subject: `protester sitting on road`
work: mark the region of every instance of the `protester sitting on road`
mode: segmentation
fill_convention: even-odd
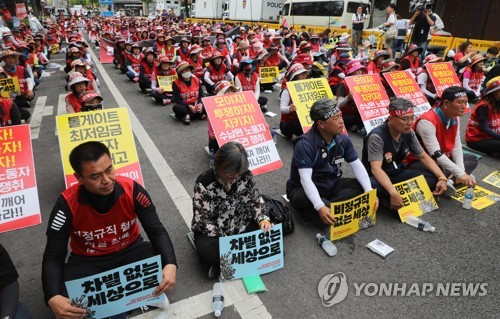
[[[473,49],[472,42],[468,41],[466,41],[461,44],[460,44],[454,57],[454,60],[457,70],[459,70],[466,66],[470,63],[472,57],[478,53]]]
[[[430,189],[435,189],[434,195],[442,195],[447,189],[447,178],[436,163],[432,159],[422,148],[412,128],[415,119],[413,103],[405,99],[397,98],[390,101],[389,116],[385,122],[372,130],[363,140],[362,161],[369,175],[372,187],[377,189],[377,195],[382,199],[382,203],[394,211],[403,207],[402,197],[393,185],[413,178],[423,174]],[[410,150],[425,167],[426,171],[408,169],[403,161]]]
[[[229,67],[231,64],[231,58],[230,53],[227,47],[226,42],[223,36],[221,37],[223,38],[218,38],[216,41],[215,46],[213,50],[213,52],[217,52],[216,51],[220,52],[223,58],[223,63],[227,64]]]
[[[146,190],[138,183],[126,177],[116,176],[109,149],[102,143],[95,141],[83,143],[75,147],[70,154],[69,159],[78,183],[65,190],[57,200],[50,215],[46,233],[47,239],[42,266],[42,281],[45,299],[57,318],[82,318],[86,310],[71,305],[64,288],[64,282],[93,275],[160,254],[163,267],[161,284],[154,290],[154,295],[159,295],[172,289],[175,284],[177,264],[174,249],[168,234],[158,217],[155,206]],[[146,242],[141,236],[137,218],[147,234],[150,242]],[[67,259],[68,242],[72,252]],[[94,235],[103,229],[109,230],[100,235]]]
[[[201,51],[203,50],[200,46],[196,44],[191,46],[190,53],[188,59],[186,60],[193,68],[193,73],[197,78],[201,80],[203,76],[205,68],[204,61],[203,63],[203,59],[201,56]]]
[[[492,79],[486,83],[486,90],[478,104],[475,107],[468,122],[465,138],[467,145],[473,149],[491,155],[498,157],[500,156],[500,76],[499,76]]]
[[[177,63],[179,63],[188,59],[190,51],[189,48],[189,42],[187,38],[185,37],[183,37],[180,42],[180,46],[178,47],[176,52],[177,58],[178,59]]]
[[[256,99],[258,102],[262,112],[264,113],[267,112],[267,106],[268,98],[260,96],[260,77],[257,72],[254,71],[253,61],[247,57],[243,57],[239,65],[239,70],[235,78],[235,86],[239,88],[243,91],[253,91]]]
[[[266,66],[268,67],[272,66],[276,66],[281,70],[286,67],[287,67],[291,64],[290,63],[286,57],[279,52],[279,50],[278,46],[274,43],[270,43],[267,49],[267,51],[269,54],[266,61]]]
[[[193,201],[193,216],[191,228],[194,233],[194,241],[201,260],[205,264],[210,265],[209,278],[213,278],[218,274],[220,261],[219,246],[219,237],[240,234],[261,229],[267,232],[273,226],[267,213],[264,209],[262,200],[252,174],[248,168],[249,164],[246,151],[240,143],[231,141],[223,145],[217,152],[214,159],[214,167],[207,170],[199,175],[195,183]]]
[[[223,61],[223,58],[220,52],[215,51],[210,59],[209,65],[205,70],[204,76],[203,78],[206,90],[209,95],[213,95],[215,88],[219,82],[228,79],[232,81],[234,79],[234,75],[230,71],[229,69]]]
[[[480,54],[475,54],[471,59],[470,63],[463,72],[460,77],[462,81],[462,86],[466,89],[469,102],[474,102],[480,98],[481,94],[480,92],[481,88],[481,84],[485,78],[483,69],[484,63],[485,58]]]
[[[139,81],[139,77],[140,65],[142,60],[144,56],[141,52],[141,47],[136,43],[131,46],[132,53],[126,55],[125,64],[127,70],[126,75],[130,80],[136,83]]]
[[[82,103],[82,107],[81,111],[84,112],[90,111],[101,110],[103,109],[102,103],[103,99],[99,93],[94,91],[86,91],[81,94],[80,101],[81,105]]]
[[[140,65],[139,72],[139,86],[142,93],[146,92],[151,89],[151,81],[153,70],[156,68],[157,62],[156,63],[157,54],[150,49],[148,49],[145,53]]]
[[[65,64],[64,72],[69,73],[70,70],[72,69],[71,64],[74,60],[77,60],[82,58],[83,57],[83,53],[82,52],[78,47],[74,46],[70,48],[68,52],[68,57],[66,61],[66,66]]]
[[[403,58],[400,62],[401,70],[405,70],[409,69],[414,76],[415,77],[417,77],[420,72],[422,67],[420,58],[418,56],[422,53],[423,49],[422,47],[418,47],[417,45],[413,44],[411,44],[407,49],[407,50],[404,57]]]
[[[93,73],[91,68],[81,59],[72,62],[72,69],[68,74],[67,78],[67,82],[69,82],[70,77],[72,73],[77,72],[81,73],[81,74],[89,80],[89,82],[87,86],[87,90],[93,90],[97,92],[99,92],[99,88],[94,73]]]
[[[21,124],[22,117],[20,110],[14,101],[10,98],[2,97],[0,95],[0,125],[1,127]],[[1,66],[0,69],[0,78],[8,77],[5,72]],[[30,114],[27,110],[22,110],[27,113],[28,119]],[[3,87],[0,87],[0,93],[3,89]]]
[[[67,95],[65,99],[66,103],[66,113],[76,113],[81,112],[82,108],[82,104],[80,99],[83,92],[85,92],[90,81],[79,72],[74,72],[70,75],[68,87],[71,92]]]
[[[6,249],[0,243],[0,315],[2,319],[31,319],[32,317],[27,307],[19,302],[19,292],[20,288],[18,280],[19,275]]]
[[[440,104],[425,113],[416,120],[413,127],[424,149],[437,163],[449,179],[448,184],[449,188],[456,184],[475,185],[475,180],[471,173],[478,166],[478,160],[475,155],[463,153],[460,135],[459,121],[458,117],[464,114],[468,101],[465,88],[458,86],[453,86],[444,90],[442,95]],[[409,163],[408,168],[421,170],[426,168],[419,162],[411,152],[404,162]]]
[[[344,200],[357,196],[372,189],[367,171],[360,160],[354,146],[348,136],[343,134],[344,124],[342,114],[335,101],[328,99],[322,99],[315,102],[310,109],[310,117],[314,124],[308,132],[300,136],[294,148],[289,179],[286,186],[286,192],[292,206],[307,219],[311,220],[318,228],[322,229],[335,223],[335,219],[330,212],[330,207],[332,202]],[[342,178],[343,173],[341,168],[344,161],[348,162],[357,179],[349,178]],[[375,210],[378,206],[378,201]]]
[[[485,57],[486,61],[484,64],[483,71],[484,71],[486,75],[495,65],[499,63],[500,59],[499,54],[499,50],[500,49],[495,46],[491,46],[493,47],[488,48],[486,53],[484,57]]]
[[[230,83],[230,82],[224,80],[219,82],[218,83],[215,87],[215,95],[221,95],[234,93],[239,92],[238,88]],[[219,145],[216,138],[215,133],[212,126],[210,122],[208,120],[208,140],[209,138],[208,145],[209,151],[215,154],[218,150],[219,149]]]
[[[368,64],[366,68],[367,68],[367,74],[377,74],[381,72],[382,68],[382,61],[389,58],[390,56],[388,52],[384,50],[380,50],[375,53],[375,54],[373,58]]]
[[[178,80],[177,78],[172,85],[173,93],[173,98],[175,102],[173,109],[176,118],[182,121],[186,125],[190,124],[192,118],[199,118],[203,120],[206,118],[206,113],[202,103],[203,92],[200,80],[192,74],[193,68],[187,61],[182,61],[177,67]]]
[[[31,108],[30,100],[31,102],[35,96],[33,92],[34,84],[29,74],[23,66],[18,65],[18,61],[19,53],[15,51],[8,50],[2,52],[2,59],[5,64],[3,69],[4,73],[3,77],[16,77],[18,78],[21,94],[17,95],[13,100],[20,109],[21,115],[22,120],[28,121],[30,117],[29,111],[23,108]]]
[[[333,68],[331,70],[328,75],[328,82],[330,86],[331,90],[334,95],[337,95],[337,89],[339,84],[343,81],[345,77],[346,67],[350,60],[349,54],[345,53],[342,53],[336,61]]]
[[[239,65],[243,57],[248,56],[248,45],[244,42],[242,40],[238,46],[236,51],[233,55],[232,59],[231,72],[234,74],[238,73]]]
[[[131,43],[126,43],[125,39],[121,38],[119,38],[116,42],[116,46],[114,49],[113,54],[114,56],[113,63],[118,69],[122,69],[122,68],[125,64],[125,54],[124,52],[126,51],[130,52],[131,50]],[[128,49],[127,47],[128,44]]]
[[[338,107],[342,112],[344,122],[345,120],[345,125],[346,129],[352,132],[358,131],[362,134],[365,134],[366,132],[364,128],[363,122],[353,98],[353,92],[350,91],[345,79],[338,85],[337,90]],[[346,76],[352,76],[364,74],[366,72],[366,68],[360,62],[356,60],[352,60],[347,64],[346,71]]]
[[[295,142],[299,136],[303,134],[302,126],[301,125],[296,111],[297,109],[292,100],[289,92],[287,87],[281,91],[280,96],[280,109],[281,113],[280,122],[280,129],[283,135],[291,139],[292,142]],[[286,76],[289,78],[289,82],[301,80],[306,79],[309,74],[309,71],[305,69],[303,65],[299,63],[296,63],[291,66]]]
[[[438,58],[435,54],[431,54],[426,56],[424,60],[423,67],[417,77],[417,81],[422,91],[425,95],[430,105],[433,106],[436,102],[438,97],[436,91],[435,87],[430,77],[426,68],[428,64],[433,63],[440,62],[444,59]]]
[[[165,47],[162,49],[166,52],[162,53],[163,51],[159,53],[157,52],[158,55],[162,54],[166,55],[169,60],[171,61],[175,59],[176,57],[176,49],[174,45],[175,43],[175,38],[174,40],[171,36],[167,36],[165,39]]]
[[[171,104],[173,97],[171,91],[167,92],[162,88],[159,85],[158,77],[163,76],[170,76],[177,75],[176,70],[172,68],[173,60],[169,60],[168,56],[162,54],[159,58],[157,67],[154,70],[151,79],[151,86],[152,90],[151,95],[153,99],[158,103],[164,105]]]

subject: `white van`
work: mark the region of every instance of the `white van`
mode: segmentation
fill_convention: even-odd
[[[359,6],[363,6],[363,13],[366,13],[366,6],[371,8],[369,0],[354,0],[356,1],[343,0],[286,0],[281,13],[280,24],[282,24],[284,18],[289,25],[294,25],[299,27],[303,25],[310,26],[318,26],[340,28],[346,28],[350,29],[352,26],[352,17]],[[368,27],[368,20],[365,24],[365,28]]]

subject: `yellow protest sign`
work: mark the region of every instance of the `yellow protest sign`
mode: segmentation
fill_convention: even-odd
[[[58,134],[66,186],[69,187],[78,182],[73,174],[74,172],[69,161],[69,155],[73,148],[84,142],[93,141],[99,141],[105,144],[109,148],[116,175],[126,176],[134,180],[143,185],[143,179],[134,140],[127,109],[123,108],[113,108],[111,109],[101,110],[89,112],[83,112],[61,115],[56,117]]]
[[[276,83],[278,82],[279,74],[279,68],[276,66],[272,67],[260,67],[259,71],[260,73],[259,75],[261,79],[261,83],[263,84]]]
[[[288,82],[286,84],[292,100],[297,110],[297,114],[304,133],[305,133],[313,126],[313,122],[310,118],[310,108],[315,101],[325,98],[331,99],[335,98],[333,94],[326,78],[313,78],[315,79],[310,79]]]
[[[337,221],[331,226],[330,233],[330,240],[337,240],[351,235],[362,229],[375,225],[376,221],[376,213],[374,209],[376,198],[376,188],[370,191],[348,200],[340,202],[331,203],[331,214]]]
[[[13,98],[16,96],[21,94],[19,82],[18,77],[12,77],[8,78],[0,79],[1,95],[2,97],[7,98]]]
[[[478,210],[481,210],[487,207],[492,205],[498,201],[500,201],[500,195],[481,187],[476,185],[474,189],[474,195],[472,203],[472,207]],[[464,198],[467,187],[464,187],[457,190],[456,195],[451,197],[458,201],[463,203]]]
[[[500,188],[500,171],[496,171],[487,176],[483,181],[498,188]]]
[[[395,184],[394,185],[402,198],[403,202],[403,207],[398,210],[398,212],[401,222],[405,222],[407,216],[411,215],[417,217],[418,217],[425,213],[435,210],[439,208],[423,175],[421,175],[412,179]]]
[[[172,92],[172,84],[178,77],[177,75],[174,75],[170,76],[159,76],[157,77],[158,81],[158,86],[167,92]]]

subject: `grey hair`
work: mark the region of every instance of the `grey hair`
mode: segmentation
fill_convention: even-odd
[[[411,108],[415,107],[415,105],[410,101],[404,98],[395,98],[391,99],[388,109],[389,111],[396,110],[401,110],[405,111]]]
[[[223,145],[216,153],[214,159],[214,167],[217,172],[222,172],[226,174],[236,174],[241,173],[248,170],[249,164],[247,154],[245,150],[241,144],[235,141],[231,141]]]
[[[310,116],[311,120],[315,123],[319,120],[326,120],[331,117],[340,112],[340,111],[335,100],[331,99],[324,98],[314,102],[310,110]]]

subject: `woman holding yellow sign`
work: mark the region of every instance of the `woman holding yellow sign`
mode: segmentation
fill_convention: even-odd
[[[169,59],[167,55],[160,55],[157,67],[154,70],[151,77],[151,87],[152,91],[151,95],[153,99],[158,103],[165,105],[170,104],[172,100],[171,92],[167,92],[159,85],[159,81],[158,77],[171,76],[177,75],[176,70],[171,67],[173,61]]]

